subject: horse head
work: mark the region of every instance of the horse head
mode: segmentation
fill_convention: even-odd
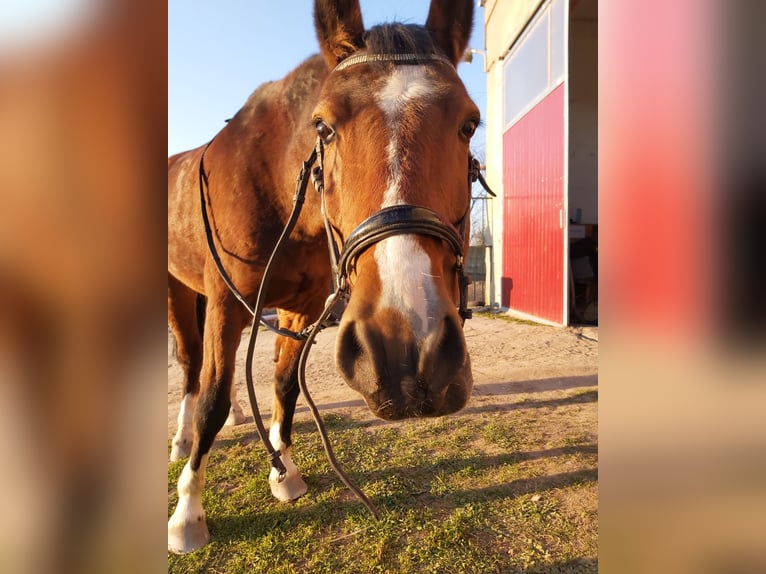
[[[471,364],[456,304],[459,298],[462,258],[468,248],[470,210],[469,141],[479,123],[479,109],[470,99],[455,69],[468,43],[473,20],[473,1],[433,0],[425,26],[391,24],[365,30],[357,0],[316,1],[315,24],[323,56],[330,70],[313,113],[323,178],[325,216],[334,242],[346,249],[357,239],[353,255],[343,250],[341,276],[350,297],[338,331],[336,362],[348,385],[362,394],[372,412],[384,419],[451,414],[465,406],[472,388]],[[384,228],[398,225],[397,231],[370,238],[369,228]]]

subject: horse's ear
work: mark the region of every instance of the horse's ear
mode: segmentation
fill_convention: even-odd
[[[315,27],[322,53],[330,67],[334,67],[341,61],[361,48],[363,44],[364,25],[358,0],[316,0],[314,12]]]
[[[473,0],[432,0],[425,26],[437,44],[456,67],[461,60],[468,45],[473,25]]]

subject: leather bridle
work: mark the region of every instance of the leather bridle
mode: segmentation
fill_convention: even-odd
[[[457,279],[459,295],[458,312],[462,323],[473,315],[467,304],[467,288],[471,280],[465,272],[464,259],[465,232],[470,211],[471,183],[480,177],[477,160],[469,154],[468,167],[466,209],[456,226],[436,212],[426,207],[407,204],[399,204],[383,208],[366,219],[353,230],[339,250],[336,237],[325,206],[324,187],[324,144],[319,137],[312,156],[316,156],[318,164],[312,171],[313,186],[321,195],[322,214],[327,235],[335,291],[340,293],[344,300],[349,296],[348,279],[355,269],[357,260],[362,253],[380,241],[393,236],[403,234],[430,236],[444,241],[450,246],[455,256],[454,271]],[[330,75],[355,65],[369,63],[391,63],[395,65],[425,65],[436,62],[452,65],[451,61],[439,54],[358,54],[345,59],[334,68]]]
[[[383,240],[393,236],[403,234],[428,236],[442,240],[450,246],[455,256],[454,270],[458,279],[459,297],[458,312],[462,322],[471,317],[471,311],[467,306],[467,290],[470,280],[464,270],[464,241],[468,214],[470,210],[470,193],[468,195],[469,203],[457,227],[436,212],[426,207],[407,204],[399,204],[383,208],[366,219],[353,230],[339,248],[335,230],[329,219],[325,205],[323,170],[321,159],[323,155],[323,143],[318,139],[317,144],[319,165],[312,170],[312,177],[315,189],[321,194],[322,214],[327,235],[333,278],[334,289],[346,300],[350,294],[349,278],[356,269],[357,260],[363,252]],[[470,181],[467,186],[470,192]]]

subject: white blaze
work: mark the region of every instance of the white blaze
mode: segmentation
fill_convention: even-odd
[[[428,302],[433,301],[436,289],[432,277],[431,260],[412,236],[398,235],[381,241],[375,248],[375,257],[381,279],[382,291],[379,303],[380,308],[396,308],[412,321],[412,329],[423,337],[430,329],[428,307]],[[406,203],[401,190],[401,168],[400,164],[401,144],[399,131],[403,114],[407,113],[408,105],[427,99],[440,89],[428,75],[427,67],[404,65],[395,67],[385,86],[377,96],[378,104],[385,115],[391,139],[387,148],[389,171],[388,186],[384,194],[382,208]]]
[[[395,67],[385,86],[377,96],[379,106],[384,113],[387,121],[391,138],[387,147],[389,170],[388,188],[385,193],[382,207],[404,203],[399,195],[400,177],[400,169],[399,158],[400,154],[399,127],[404,112],[408,104],[426,99],[434,92],[434,83],[428,78],[425,67],[404,65]]]

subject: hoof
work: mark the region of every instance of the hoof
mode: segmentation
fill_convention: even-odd
[[[236,411],[231,409],[225,423],[228,426],[236,426],[245,423],[246,417],[242,410]]]
[[[281,483],[275,479],[269,478],[269,483],[271,490],[273,496],[279,500],[285,502],[295,500],[306,493],[308,489],[306,484],[298,474],[290,476],[289,474]]]
[[[183,524],[176,526],[168,526],[168,551],[175,554],[187,554],[205,546],[210,540],[209,532],[204,517],[195,522]]]
[[[189,457],[192,445],[192,441],[186,439],[178,440],[174,439],[172,445],[170,456],[170,461],[176,461],[181,459]]]

